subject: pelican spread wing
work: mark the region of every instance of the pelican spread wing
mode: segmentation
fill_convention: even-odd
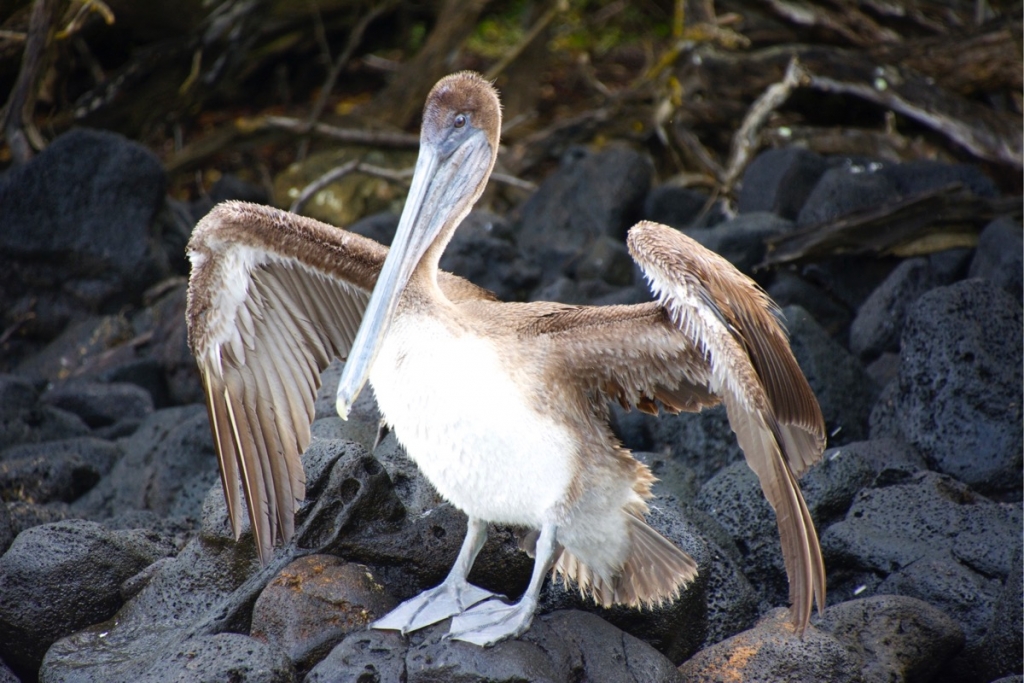
[[[333,358],[347,356],[388,249],[374,241],[304,217],[263,206],[227,201],[210,212],[195,228],[188,249],[193,269],[189,284],[187,317],[189,344],[198,362],[207,400],[229,515],[236,538],[241,530],[241,502],[237,483],[240,477],[260,559],[267,561],[278,538],[287,541],[294,533],[294,513],[305,492],[305,479],[300,457],[309,442],[320,375]],[[443,273],[438,278],[442,289],[451,299],[489,298],[491,294],[455,276]]]
[[[197,225],[188,248],[193,267],[188,300],[189,343],[197,359],[207,398],[230,519],[236,538],[240,533],[242,507],[237,482],[240,477],[259,556],[266,562],[278,538],[288,540],[294,532],[294,514],[306,487],[300,457],[309,442],[319,375],[334,358],[347,356],[388,249],[374,241],[304,217],[253,204],[226,202],[217,207]],[[697,411],[724,401],[732,428],[777,517],[796,624],[806,624],[815,598],[823,604],[825,574],[816,533],[795,479],[820,457],[825,442],[821,411],[791,352],[771,301],[756,285],[724,260],[673,229],[643,222],[630,231],[629,248],[661,300],[636,306],[580,307],[551,305],[551,312],[535,319],[533,333],[563,338],[554,347],[564,371],[602,396],[655,413],[659,404],[670,412]],[[491,294],[454,275],[439,273],[439,285],[451,301],[492,300]]]
[[[767,499],[776,511],[795,622],[800,630],[807,624],[815,599],[820,609],[824,605],[825,573],[815,528],[795,478],[820,458],[825,445],[824,422],[817,402],[793,355],[773,303],[753,281],[740,273],[723,258],[669,227],[643,222],[629,231],[628,249],[644,271],[659,301],[633,306],[567,308],[547,316],[542,333],[563,337],[557,347],[563,371],[602,395],[649,412],[657,412],[656,400],[670,412],[695,411],[723,402],[747,462],[758,477]]]

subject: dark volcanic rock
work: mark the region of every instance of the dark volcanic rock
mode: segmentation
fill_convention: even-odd
[[[268,205],[272,200],[264,185],[248,182],[232,174],[225,174],[213,184],[208,194],[192,202],[188,208],[193,226],[218,204],[225,201],[236,200],[259,204]]]
[[[297,679],[291,664],[284,652],[278,648],[253,638],[234,633],[223,633],[215,635],[198,636],[187,639],[167,652],[133,680],[139,683],[220,683],[227,681],[234,683],[294,683]]]
[[[696,499],[698,487],[694,471],[669,454],[639,452],[634,454],[641,461],[648,465],[658,480],[653,487],[652,515],[648,518],[667,537],[697,560],[700,574],[698,581],[683,590],[689,592],[703,591],[706,609],[685,594],[684,599],[695,613],[693,620],[706,622],[706,635],[703,645],[715,643],[751,626],[758,616],[759,597],[741,570],[741,557],[732,538],[719,522],[692,503]],[[644,631],[634,632],[628,625],[630,621],[612,622],[648,640]],[[675,641],[685,643],[685,639],[672,637]],[[685,630],[695,630],[696,623]],[[597,610],[604,617],[606,611]]]
[[[865,368],[867,373],[877,385],[884,388],[897,377],[899,368],[899,354],[894,352],[884,352],[867,364]],[[869,417],[869,425],[871,424]]]
[[[405,638],[393,631],[369,631],[351,634],[331,651],[329,655],[315,666],[304,679],[305,683],[338,683],[363,678],[368,681],[408,681],[405,659],[409,645]],[[447,624],[431,628],[434,638],[440,640],[447,631]],[[413,634],[412,638],[419,639],[421,635]]]
[[[900,338],[908,309],[923,294],[936,284],[927,259],[919,257],[906,260],[894,269],[883,282],[860,307],[850,327],[850,350],[859,357],[871,359],[887,351],[899,351]]]
[[[38,392],[33,383],[23,378],[12,375],[0,375],[0,451],[14,445],[26,443],[37,443],[83,436],[89,433],[89,428],[78,416],[50,406],[38,404]]]
[[[849,325],[852,318],[851,308],[819,285],[814,283],[792,271],[783,270],[776,273],[773,281],[766,290],[773,300],[782,308],[795,305],[805,309],[832,337],[840,337]]]
[[[103,519],[134,510],[150,510],[162,516],[186,517],[198,521],[203,499],[211,486],[218,480],[217,465],[207,413],[204,406],[195,405],[157,411],[148,416],[131,436],[119,442],[125,455],[93,489],[73,506],[79,513],[94,519]]]
[[[762,602],[769,605],[787,604],[788,600],[788,582],[782,557],[775,513],[763,495],[757,477],[744,462],[736,462],[722,470],[702,487],[695,504],[725,529],[739,551],[741,570],[757,592]]]
[[[176,199],[170,196],[165,196],[164,200],[153,221],[153,230],[159,236],[161,248],[168,256],[168,265],[172,273],[181,276],[187,277],[190,271],[190,265],[186,252],[189,239],[198,219],[193,216],[188,203]]]
[[[380,422],[381,418],[371,386],[367,385],[360,394],[349,413],[348,419],[342,420],[338,415],[336,405],[336,396],[338,384],[344,365],[341,361],[335,360],[321,374],[321,385],[314,403],[314,421],[311,427],[312,437],[323,439],[339,439],[357,442],[369,451],[373,449],[379,434]]]
[[[981,233],[974,257],[970,264],[969,276],[985,278],[1006,291],[1020,303],[1024,294],[1024,238],[1020,222],[1008,217],[1004,217],[991,222]]]
[[[483,211],[474,211],[469,214],[456,232],[439,262],[441,268],[466,278],[478,285],[493,292],[502,300],[523,300],[539,281],[541,270],[522,256],[512,240],[512,235],[503,218]]]
[[[121,362],[99,370],[101,378],[107,381],[133,382],[150,392],[157,407],[195,403],[205,403],[206,397],[202,387],[195,359],[188,347],[185,317],[187,287],[180,284],[157,299],[147,310],[151,317],[144,326],[153,333],[154,345],[146,354],[136,353],[134,357],[125,352]],[[125,343],[122,348],[131,346]]]
[[[879,162],[844,160],[832,160],[837,164],[825,171],[807,198],[796,219],[797,226],[803,228],[824,223],[857,211],[878,207],[899,199],[901,194],[892,178],[883,171],[885,164]]]
[[[69,520],[32,528],[20,534],[7,552],[0,559],[0,656],[22,676],[31,677],[39,666],[48,647],[58,638],[111,617],[121,604],[120,584],[159,558],[173,552],[173,548],[158,542],[141,531],[111,531],[95,523],[79,520]]]
[[[387,591],[401,600],[440,582],[450,569],[465,532],[465,517],[448,505],[405,516],[383,467],[356,444],[316,439],[304,457],[308,484],[308,502],[299,510],[295,541],[278,550],[268,567],[260,569],[246,524],[239,544],[232,540],[220,487],[215,485],[207,500],[200,537],[144,579],[114,621],[58,641],[49,651],[44,667],[44,680],[122,680],[146,677],[163,660],[180,650],[183,639],[247,629],[255,601],[265,584],[299,556],[314,552],[329,552],[366,565]],[[647,646],[633,640],[602,620],[584,615],[580,626],[564,625],[557,629],[569,650],[551,660],[561,667],[568,660],[570,673],[600,661],[600,670],[619,674],[623,665],[664,679],[673,664]],[[515,534],[497,526],[482,550],[469,580],[514,598],[525,588],[533,562],[519,547]],[[696,583],[680,601],[683,606],[697,602],[683,612],[693,624],[684,628],[678,608],[627,614],[630,627],[663,643],[665,647],[690,651],[704,639],[704,590]],[[549,617],[540,616],[525,640],[484,650],[469,645],[462,649],[473,654],[466,666],[483,666],[481,676],[495,667],[517,667],[509,653],[544,643],[544,652],[551,652],[552,632],[543,625]],[[654,510],[651,523],[685,545],[672,530],[686,523],[664,510]],[[714,565],[706,561],[701,541],[691,534],[688,548],[702,564],[708,582],[719,565],[729,566],[728,558]],[[436,667],[410,651],[409,671],[434,671]],[[718,591],[723,593],[742,582],[742,577],[723,572]],[[631,659],[607,664],[603,653],[623,650]],[[317,656],[308,653],[297,655],[302,667],[313,663]],[[366,637],[366,631],[350,634],[341,646]],[[258,625],[268,620],[252,617],[252,629],[257,633],[268,631]],[[376,666],[385,666],[390,659],[377,657]],[[372,637],[397,638],[394,634],[368,634]],[[586,669],[591,680],[604,674]],[[667,499],[659,507],[677,507]],[[343,587],[331,583],[331,594]],[[457,650],[466,644],[444,644]],[[449,625],[440,624],[438,638]],[[435,660],[449,666],[439,653]],[[418,672],[408,680],[421,680]]]
[[[1002,590],[996,598],[991,621],[981,642],[966,650],[955,664],[962,673],[963,680],[982,682],[1015,673],[1019,675],[1024,667],[1024,648],[1024,590],[1022,586],[1022,546],[1018,544],[1011,566],[1011,571]]]
[[[762,604],[773,605],[786,604],[788,600],[788,581],[782,556],[776,517],[762,492],[758,479],[745,462],[736,462],[722,470],[702,487],[696,498],[696,506],[724,529],[728,537],[719,544],[724,548],[732,546],[737,549],[736,562],[757,591]],[[813,519],[820,530],[833,520],[843,518],[861,489],[876,481],[885,466],[877,461],[883,458],[899,459],[895,452],[900,445],[881,442],[861,442],[827,450],[821,461],[804,474],[800,484]],[[715,538],[702,524],[706,538]]]
[[[213,487],[204,505],[203,524],[199,537],[190,542],[178,556],[161,567],[109,623],[61,639],[49,649],[42,671],[42,680],[89,681],[132,680],[151,675],[158,681],[161,662],[177,655],[186,639],[203,638],[228,631],[247,631],[254,603],[261,590],[282,568],[301,555],[322,551],[354,527],[380,537],[401,508],[390,494],[382,468],[356,444],[320,441],[303,455],[310,501],[299,511],[295,541],[279,549],[267,567],[260,567],[246,522],[241,542],[234,542],[220,484]],[[267,651],[267,646],[254,640],[238,640],[218,661],[205,664],[210,670],[227,671],[248,648]]]
[[[789,148],[769,150],[758,155],[745,170],[738,199],[738,209],[740,213],[760,212],[771,212],[786,219],[795,220],[808,197],[827,168],[827,161],[814,152],[798,147]]]
[[[393,433],[389,433],[374,451],[374,455],[386,469],[396,494],[401,501],[408,515],[417,516],[444,504],[444,501],[433,486],[423,475],[415,463],[409,458]]]
[[[44,393],[41,398],[42,402],[76,414],[92,428],[111,426],[120,420],[133,420],[138,421],[153,411],[152,399],[149,393],[137,385],[125,383],[105,383],[82,381],[73,381],[56,386]]]
[[[129,322],[119,315],[90,316],[65,328],[55,339],[39,352],[22,360],[14,370],[19,374],[35,380],[45,380],[54,382],[65,379],[82,365],[88,358],[102,354],[133,337],[134,332]]]
[[[854,311],[860,307],[901,261],[893,257],[846,255],[838,255],[808,264],[801,269],[801,276],[823,290],[838,303]]]
[[[121,316],[94,316],[70,326],[40,352],[26,358],[17,366],[17,371],[33,378],[61,384],[70,379],[74,382],[125,383],[139,386],[148,393],[155,407],[205,401],[195,361],[187,346],[185,318],[186,285],[175,280],[168,280],[146,293],[155,300],[128,320]]]
[[[948,285],[967,276],[969,266],[975,254],[975,250],[967,247],[957,247],[931,253],[927,256],[936,285]]]
[[[878,473],[878,467],[871,459],[871,454],[877,452],[874,442],[858,442],[826,450],[819,462],[810,468],[800,481],[800,486],[810,511],[819,525],[845,514],[857,493],[875,480]]]
[[[0,255],[0,288],[8,298],[0,303],[6,328],[18,314],[31,309],[36,315],[26,329],[42,337],[51,337],[81,311],[94,311],[126,301],[136,300],[144,287],[168,273],[167,257],[150,238],[149,227],[164,197],[166,180],[161,162],[144,147],[112,133],[75,128],[61,136],[30,162],[9,171],[0,182]]]
[[[835,480],[835,485],[851,495],[842,508],[826,504],[822,510],[829,516],[835,513],[845,514],[854,495],[871,482],[877,487],[905,481],[909,476],[928,469],[925,459],[910,446],[901,441],[890,439],[874,439],[846,444],[841,447],[827,450],[823,457],[822,464],[811,469],[802,481],[811,508],[822,507],[817,503],[810,503],[819,496],[813,490],[819,487],[817,479],[827,473],[834,474],[828,480]],[[865,467],[870,475],[870,480],[864,480]],[[850,461],[845,465],[836,466],[837,461]]]
[[[706,635],[702,647],[719,642],[751,626],[759,616],[760,596],[742,571],[740,554],[726,532],[717,521],[694,506],[690,505],[686,507],[686,515],[701,532],[710,552],[710,559],[706,564],[707,583],[706,598]]]
[[[907,597],[886,595],[841,603],[828,608],[823,616],[815,621],[815,628],[830,633],[860,660],[855,669],[861,672],[864,681],[889,681],[893,683],[938,680],[935,676],[963,648],[964,636],[956,622],[936,608],[922,601]]]
[[[0,451],[0,498],[7,501],[19,500],[32,503],[45,503],[53,501],[72,502],[94,486],[103,475],[107,474],[123,453],[114,443],[91,437],[80,437],[72,439],[38,444],[24,444]]]
[[[974,279],[931,290],[911,306],[903,335],[898,384],[886,398],[892,401],[893,420],[888,424],[903,438],[927,458],[932,467],[954,476],[983,492],[1020,490],[1024,436],[1020,395],[1022,380],[1022,314],[1020,303],[988,281]]]
[[[574,280],[564,276],[559,276],[546,285],[535,290],[529,297],[529,301],[553,301],[570,304],[591,305],[599,305],[611,303],[605,299],[623,297],[629,300],[619,300],[614,303],[637,303],[651,299],[650,295],[639,287],[619,288],[613,286],[602,280],[596,279]]]
[[[397,605],[397,601],[386,593],[366,566],[350,563],[334,556],[314,555],[298,559],[286,567],[269,583],[255,603],[250,634],[255,638],[274,645],[287,653],[289,660],[301,671],[307,671],[326,656],[347,633],[366,630],[369,623],[385,615]]]
[[[724,406],[717,406],[698,413],[681,413],[676,416],[664,415],[659,418],[637,417],[647,423],[651,438],[650,451],[661,451],[666,448],[671,450],[673,458],[694,471],[698,482],[705,482],[726,466],[742,459],[742,452],[729,425]]]
[[[961,185],[976,196],[991,198],[999,195],[994,183],[975,166],[966,164],[951,164],[927,160],[903,163],[844,157],[830,157],[824,161],[830,167],[822,173],[799,213],[797,224],[802,227],[822,223],[851,213],[956,184]],[[773,153],[785,158],[793,157],[803,160],[809,170],[817,167],[808,152],[798,152],[794,150],[778,150]],[[786,179],[764,178],[763,182],[769,187]],[[771,151],[760,156],[767,158]],[[746,175],[743,186],[746,191]]]
[[[33,527],[58,522],[78,517],[71,513],[68,504],[60,502],[54,502],[42,504],[36,504],[19,501],[6,503],[6,508],[10,518],[11,527],[15,537],[22,532]]]
[[[881,172],[892,180],[895,187],[902,196],[912,196],[926,191],[939,189],[954,184],[959,184],[976,196],[990,198],[998,197],[999,193],[994,183],[976,166],[969,164],[953,164],[929,160],[920,160],[897,164],[885,163]]]
[[[765,253],[765,240],[769,237],[791,231],[793,227],[792,223],[773,214],[765,212],[755,212],[741,215],[708,229],[686,229],[686,234],[707,248],[723,256],[741,271],[749,275],[753,273],[753,268],[763,260]]]
[[[0,503],[0,555],[2,555],[9,547],[17,534],[10,512],[6,504]]]
[[[374,240],[384,245],[389,246],[395,234],[400,219],[399,215],[392,212],[382,212],[369,215],[353,223],[347,227],[349,231]]]
[[[8,415],[15,415],[20,412],[35,404],[39,396],[39,391],[33,382],[20,376],[8,374],[0,374],[0,415],[6,420]],[[6,445],[0,440],[0,448]]]
[[[573,261],[586,251],[592,241],[601,236],[623,239],[627,229],[640,214],[641,205],[651,183],[652,167],[648,160],[633,150],[623,147],[612,147],[593,154],[583,148],[576,148],[566,154],[558,171],[550,175],[522,207],[517,239],[518,246],[544,269],[544,281],[549,282],[572,268]]]
[[[869,578],[865,583],[877,593],[905,595],[922,599],[943,610],[961,625],[970,645],[978,641],[991,617],[992,607],[1007,575],[1020,569],[1013,566],[1013,555],[1019,543],[1022,515],[1019,505],[993,503],[949,477],[932,472],[920,472],[895,483],[860,491],[844,520],[825,529],[821,535],[826,564],[850,582],[864,581],[863,575],[885,578],[881,584]],[[837,584],[832,591],[842,593],[844,588]]]
[[[427,683],[433,681],[451,681],[489,683],[528,681],[540,683],[568,683],[583,681],[615,683],[625,680],[671,682],[683,680],[669,660],[645,643],[619,630],[596,616],[576,611],[560,611],[535,619],[530,630],[519,639],[500,643],[490,648],[480,648],[466,643],[444,639],[448,624],[443,623],[412,635],[407,641],[395,632],[370,631],[350,634],[328,657],[312,670],[305,680],[310,683],[356,680],[405,681],[409,683]]]
[[[573,269],[573,274],[577,280],[592,280],[599,279],[613,286],[622,287],[632,284],[634,275],[635,264],[628,252],[626,245],[622,241],[606,236],[600,236],[594,240],[578,260]]]
[[[891,575],[874,588],[875,593],[886,594],[907,595],[927,602],[941,609],[962,628],[969,644],[975,650],[992,618],[996,599],[1000,585],[998,581],[989,580],[961,564],[946,558],[933,556],[924,558]]]
[[[724,218],[720,203],[717,202],[704,212],[709,199],[707,194],[696,190],[669,185],[662,185],[651,189],[644,202],[643,218],[679,229],[690,228],[708,228],[720,223]]]
[[[746,683],[776,683],[784,680],[796,683],[828,681],[832,683],[862,683],[857,660],[844,644],[827,632],[810,626],[802,637],[794,633],[788,609],[778,608],[762,618],[755,627],[703,650],[678,668],[685,681],[697,683],[731,681],[742,681]]]
[[[454,563],[466,532],[466,516],[448,503],[415,515],[403,516],[397,513],[387,531],[367,525],[352,529],[330,547],[330,551],[343,557],[369,565],[389,592],[402,601],[442,582]],[[533,562],[519,547],[518,535],[506,527],[490,527],[488,538],[475,563],[469,577],[471,582],[495,593],[515,597],[519,596],[528,584]],[[378,475],[382,481],[388,481],[382,466]],[[389,495],[396,495],[387,483]]]

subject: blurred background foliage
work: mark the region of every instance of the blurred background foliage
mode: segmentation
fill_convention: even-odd
[[[887,155],[980,161],[1010,190],[1020,187],[1020,152],[998,150],[1000,136],[1011,149],[1021,122],[1021,3],[980,0],[836,0],[812,4],[783,0],[374,0],[0,0],[0,93],[6,93],[0,166],[23,161],[69,127],[85,125],[118,131],[151,147],[167,162],[180,194],[203,192],[204,173],[238,172],[264,182],[314,149],[334,144],[303,129],[284,132],[266,117],[289,116],[307,127],[316,121],[350,129],[415,131],[425,92],[442,74],[469,67],[493,77],[504,98],[509,170],[525,177],[540,177],[568,145],[622,140],[649,150],[661,174],[723,187],[735,134],[757,98],[782,77],[787,63],[795,56],[819,77],[850,84],[844,92],[802,87],[770,112],[752,145],[785,145],[794,131],[807,137],[799,143],[826,152],[843,151],[844,128],[866,131],[872,139],[865,152]],[[892,75],[887,84],[919,79],[933,92],[896,93],[914,106],[900,109],[879,95],[871,73]],[[928,122],[933,110],[951,119],[940,126]],[[854,93],[863,84],[874,98]]]

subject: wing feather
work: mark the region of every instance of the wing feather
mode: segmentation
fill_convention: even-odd
[[[682,336],[660,304],[652,303],[628,306],[579,306],[555,305],[532,321],[529,334],[550,338],[554,367],[604,399],[617,401],[625,407],[636,407],[644,412],[657,413],[656,398],[669,413],[694,412],[719,404],[720,399],[710,391],[708,369],[700,347]]]
[[[226,409],[235,452],[241,475],[241,479],[250,513],[250,518],[258,549],[263,548],[263,539],[269,538],[270,519],[265,481],[259,459],[251,434],[251,428],[245,417],[245,411],[240,399],[244,393],[241,380],[237,373],[227,373],[225,377],[222,399]]]
[[[236,541],[240,534],[241,502],[239,493],[237,456],[231,434],[232,429],[225,406],[219,397],[223,395],[223,383],[219,377],[210,377],[201,366],[201,370],[210,422],[219,463],[219,469],[229,517]]]
[[[268,527],[269,537],[259,539],[271,548],[276,540],[278,524],[280,517],[278,502],[282,493],[274,487],[275,477],[274,454],[270,450],[271,440],[265,439],[264,430],[256,410],[258,395],[255,377],[249,365],[241,365],[239,369],[238,376],[241,381],[241,399],[239,404],[248,428],[249,439],[246,452],[251,453],[256,467],[256,476],[260,481],[267,512],[270,523]]]
[[[599,396],[647,411],[657,408],[654,399],[671,412],[700,410],[724,400],[730,422],[750,467],[757,475],[767,499],[776,511],[784,560],[789,578],[794,625],[801,631],[806,627],[815,599],[820,609],[824,606],[825,576],[818,538],[795,477],[821,458],[825,441],[823,420],[816,400],[791,351],[775,305],[759,287],[722,258],[671,228],[644,222],[630,230],[629,249],[647,277],[660,301],[633,306],[581,307],[555,305],[534,320],[532,332],[554,338],[555,367]]]
[[[226,202],[216,207],[196,226],[188,247],[192,264],[187,311],[189,345],[197,359],[204,386],[228,512],[236,538],[240,534],[242,508],[239,479],[259,556],[266,563],[277,540],[288,541],[294,533],[294,514],[305,493],[305,477],[300,456],[308,444],[320,374],[332,359],[347,355],[388,248],[373,241],[313,220],[271,208],[240,202]],[[439,284],[445,293],[458,300],[492,300],[491,294],[454,275],[439,273]]]
[[[777,318],[777,309],[764,292],[723,259],[672,228],[645,222],[634,227],[629,234],[629,248],[676,327],[690,342],[701,347],[710,378],[709,388],[724,399],[729,420],[751,469],[757,474],[766,498],[776,512],[784,560],[789,578],[794,623],[801,633],[807,626],[815,599],[822,610],[825,596],[825,574],[818,538],[795,476],[820,459],[825,444],[824,425],[819,406],[789,347],[787,338]]]

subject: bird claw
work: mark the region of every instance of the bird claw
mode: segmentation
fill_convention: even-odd
[[[534,615],[534,608],[521,603],[510,605],[496,599],[492,599],[475,606],[454,617],[449,633],[444,637],[471,643],[483,647],[490,646],[509,638],[515,638],[528,630]]]
[[[467,583],[457,585],[443,583],[439,586],[428,590],[402,603],[396,608],[371,624],[371,628],[383,630],[398,630],[404,635],[442,621],[447,618],[460,614],[480,602],[496,597],[495,594]]]

